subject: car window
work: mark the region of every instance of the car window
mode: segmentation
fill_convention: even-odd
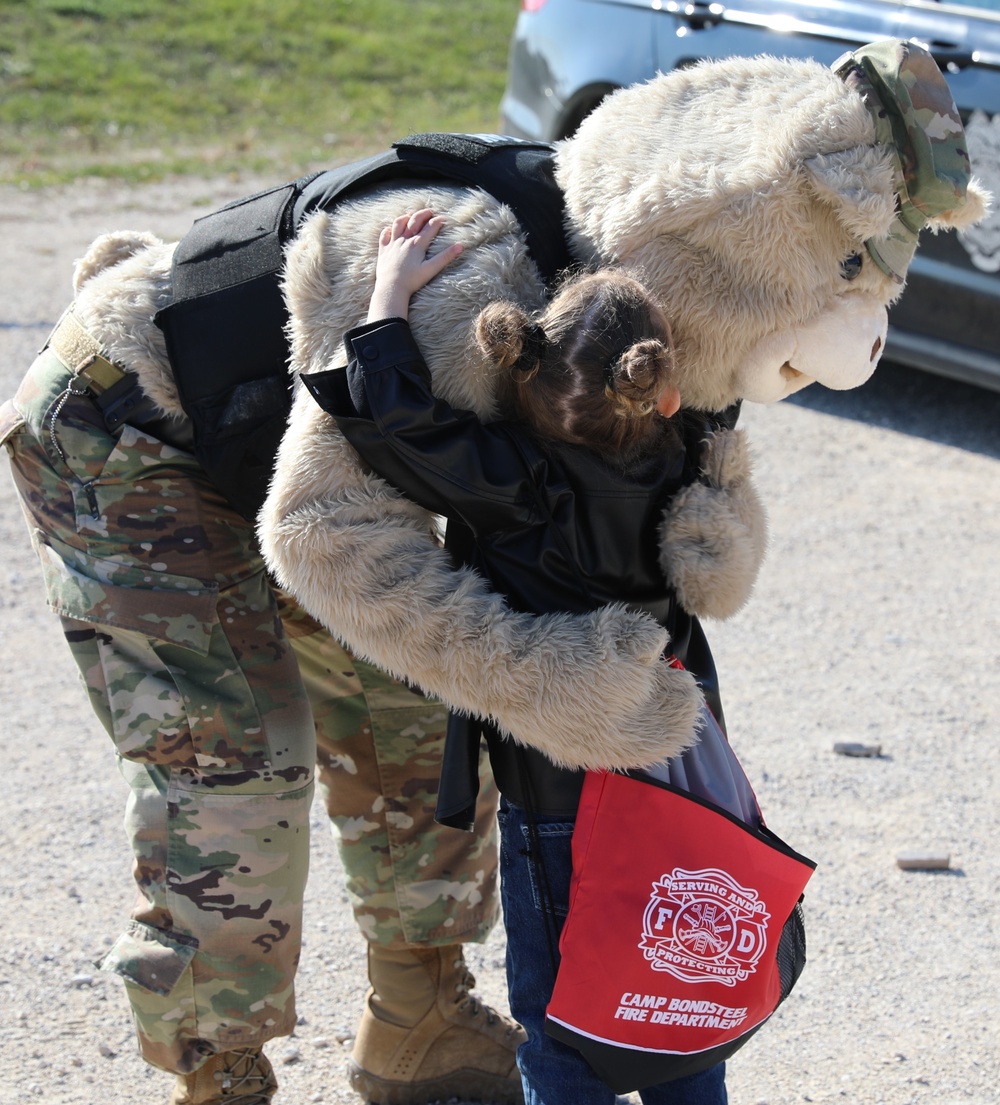
[[[1000,0],[956,0],[956,2],[941,5],[942,7],[963,8],[973,8],[1000,11]]]

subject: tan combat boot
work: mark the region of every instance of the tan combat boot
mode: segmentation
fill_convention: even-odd
[[[270,1063],[259,1047],[216,1053],[190,1075],[177,1075],[177,1081],[168,1105],[269,1105],[278,1085]]]
[[[476,982],[465,965],[460,945],[392,951],[369,944],[369,978],[371,985],[349,1065],[351,1086],[368,1101],[382,1105],[419,1105],[454,1098],[470,1101],[520,1105],[524,1098],[515,1061],[516,1049],[526,1036],[518,1024],[483,1004],[469,992]]]

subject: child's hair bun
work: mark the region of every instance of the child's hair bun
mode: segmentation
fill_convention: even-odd
[[[611,367],[608,392],[616,400],[623,415],[639,416],[651,413],[660,395],[669,382],[673,367],[673,353],[670,347],[658,339],[645,339],[635,343],[623,352],[621,356]]]
[[[508,301],[497,301],[486,306],[478,316],[476,330],[477,341],[487,357],[501,369],[509,369],[515,377],[526,380],[535,374],[544,351],[546,340],[544,331],[520,306]]]

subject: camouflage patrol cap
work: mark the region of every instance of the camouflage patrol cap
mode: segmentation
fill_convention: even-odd
[[[917,246],[918,234],[931,218],[964,207],[971,170],[962,121],[945,79],[931,54],[917,42],[888,39],[845,54],[831,67],[849,86],[859,91],[875,123],[877,142],[892,152],[896,172],[897,216],[885,238],[870,239],[864,244],[877,266],[901,284]]]

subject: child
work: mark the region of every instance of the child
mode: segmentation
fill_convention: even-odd
[[[477,341],[498,369],[498,403],[509,421],[486,424],[432,396],[428,371],[406,325],[410,297],[462,251],[459,244],[427,256],[444,221],[426,210],[396,219],[380,236],[376,280],[366,324],[346,335],[349,368],[304,376],[304,382],[373,469],[423,506],[448,518],[447,546],[456,560],[479,569],[516,609],[538,613],[590,610],[610,602],[624,602],[653,614],[671,633],[671,649],[700,680],[713,700],[714,668],[698,623],[678,608],[657,560],[657,530],[666,503],[692,476],[682,435],[669,419],[679,409],[669,325],[661,308],[641,284],[619,271],[597,272],[568,281],[537,321],[511,303],[493,303],[477,319]],[[558,964],[558,936],[568,908],[572,829],[584,776],[504,737],[486,721],[451,719],[438,807],[439,820],[466,828],[474,804],[480,736],[485,735],[501,799],[501,893],[508,937],[507,968],[511,1011],[529,1033],[518,1054],[527,1105],[610,1105],[616,1097],[578,1053],[544,1034],[544,1015]],[[720,1064],[704,1072],[640,1091],[645,1105],[725,1105],[724,1066]],[[698,698],[680,681],[677,709],[694,730]]]

